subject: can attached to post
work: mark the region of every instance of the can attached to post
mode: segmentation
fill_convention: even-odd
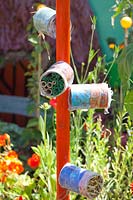
[[[62,187],[74,192],[78,193],[90,199],[93,199],[97,197],[100,193],[102,189],[103,183],[103,178],[98,174],[94,172],[81,168],[69,163],[67,163],[61,170],[59,176],[59,182],[61,186]]]
[[[58,96],[64,92],[67,88],[69,86],[72,84],[74,78],[74,74],[73,70],[69,64],[63,61],[59,61],[54,64],[45,72],[41,75],[40,80],[40,92],[42,96],[45,96],[54,97]]]
[[[106,83],[99,83],[97,84],[74,84],[70,86],[69,101],[69,109],[72,110],[80,109],[84,109],[88,110],[90,108],[107,109],[110,107],[111,100],[113,92],[112,91],[108,86]]]
[[[33,16],[33,22],[36,29],[39,33],[42,33],[47,35],[55,39],[56,37],[56,12],[55,10],[48,7],[43,7],[41,8],[37,11],[36,12]]]

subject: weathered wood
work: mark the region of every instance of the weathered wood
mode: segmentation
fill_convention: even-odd
[[[28,105],[32,102],[31,101],[29,98],[25,97],[12,96],[6,95],[0,95],[0,112],[2,113],[6,113],[17,114],[25,116],[32,116],[28,113],[27,109]]]

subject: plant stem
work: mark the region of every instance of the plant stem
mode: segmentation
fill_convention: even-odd
[[[36,117],[39,118],[40,114],[40,110],[39,106],[40,102],[40,90],[39,83],[41,71],[41,54],[39,51],[38,56],[38,63],[37,78],[38,85],[37,92],[36,107],[37,107],[36,110]],[[39,37],[39,46],[41,46],[41,37]]]
[[[106,82],[105,81],[110,72],[112,68],[114,63],[115,63],[115,59],[113,59],[113,60],[108,70],[108,71],[105,76],[102,82]]]
[[[128,29],[126,29],[128,28],[124,29],[125,33],[124,40],[125,47],[127,47],[128,43]]]
[[[46,135],[46,124],[47,114],[47,110],[45,108],[44,113],[44,126],[43,137],[43,141],[45,145]]]
[[[94,37],[95,25],[92,19],[92,32],[91,37],[90,44],[89,53],[92,49],[92,46]],[[90,52],[88,56],[88,61],[85,73],[84,78],[85,81],[89,68],[90,62]]]
[[[70,51],[70,54],[73,66],[76,77],[78,83],[79,85],[80,81],[77,70],[74,60],[72,53],[72,48]]]
[[[123,110],[123,94],[122,85],[120,85],[120,112],[124,111]]]

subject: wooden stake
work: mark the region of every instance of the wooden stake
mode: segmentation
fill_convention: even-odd
[[[56,145],[57,165],[57,200],[69,200],[70,198],[69,193],[66,189],[62,188],[61,187],[58,182],[58,179],[60,171],[64,165],[65,164],[70,161],[70,114],[68,110],[68,88],[63,94],[58,97],[57,98],[57,114],[56,135]],[[56,0],[56,61],[64,61],[70,64],[70,0]]]

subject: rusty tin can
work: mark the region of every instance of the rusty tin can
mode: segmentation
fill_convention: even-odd
[[[100,175],[95,172],[94,172],[81,168],[69,163],[66,163],[61,170],[59,176],[59,183],[61,186],[62,187],[74,192],[78,193],[90,199],[93,199],[97,197],[101,191],[102,189],[103,183],[103,179]]]
[[[42,96],[47,96],[54,97],[58,96],[64,92],[67,88],[69,86],[72,84],[74,78],[74,74],[73,70],[69,64],[63,61],[59,61],[54,64],[45,72],[41,75],[40,80],[40,92]]]
[[[34,26],[39,33],[42,33],[47,35],[55,39],[56,37],[56,12],[55,10],[48,7],[42,7],[44,8],[40,8],[33,16],[33,20]]]
[[[74,84],[70,86],[69,103],[69,109],[72,110],[80,109],[84,109],[88,110],[90,108],[107,109],[110,107],[111,98],[112,96],[112,92],[111,90],[106,83],[99,83],[97,84]]]

